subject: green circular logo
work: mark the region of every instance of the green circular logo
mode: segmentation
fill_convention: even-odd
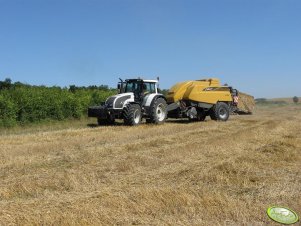
[[[286,224],[286,225],[291,224],[298,222],[299,218],[297,214],[292,210],[288,208],[284,207],[276,206],[274,206],[267,209],[267,215],[273,220],[279,223]]]

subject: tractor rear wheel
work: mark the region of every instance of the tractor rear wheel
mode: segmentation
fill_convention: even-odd
[[[124,119],[124,123],[127,125],[134,126],[140,124],[142,116],[141,111],[141,107],[137,104],[130,104],[126,106],[123,113]]]
[[[210,113],[210,116],[212,120],[227,121],[229,117],[230,113],[230,109],[228,105],[226,103],[222,102],[218,102],[212,109]]]
[[[151,105],[150,112],[150,116],[149,114],[150,120],[149,120],[151,123],[160,124],[164,123],[167,117],[167,106],[166,102],[163,98],[159,98],[154,101],[155,102]]]

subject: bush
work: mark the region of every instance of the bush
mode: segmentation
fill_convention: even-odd
[[[2,95],[0,95],[0,126],[5,127],[9,127],[17,124],[17,120],[16,122],[17,116],[17,108],[15,104],[9,99]]]

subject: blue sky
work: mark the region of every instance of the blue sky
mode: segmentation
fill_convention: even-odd
[[[301,96],[301,1],[296,0],[156,0],[0,0],[0,81],[9,76],[13,81],[19,81],[31,84],[52,86],[85,85],[103,84],[115,87],[119,77],[128,78],[140,76],[144,78],[155,78],[159,75],[161,88],[167,88],[179,81],[212,77],[220,78],[222,82],[233,86],[256,97],[280,97]]]

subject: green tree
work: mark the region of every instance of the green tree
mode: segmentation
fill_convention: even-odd
[[[0,81],[0,90],[5,89],[11,89],[12,85],[12,80],[10,78],[6,78],[4,81]]]

